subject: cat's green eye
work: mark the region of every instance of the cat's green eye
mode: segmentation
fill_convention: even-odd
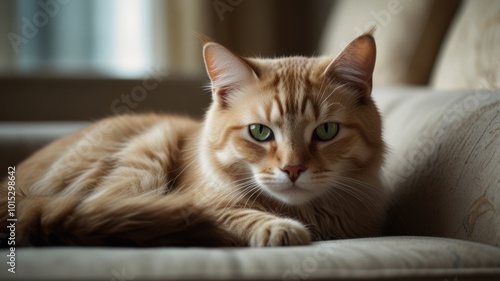
[[[255,140],[263,142],[265,141],[269,141],[274,139],[274,135],[271,129],[268,127],[264,125],[260,124],[253,124],[249,126],[249,132],[250,134]]]
[[[338,123],[331,122],[325,123],[324,123],[315,128],[313,135],[313,138],[320,141],[328,141],[332,139],[337,135],[339,130],[339,126]]]

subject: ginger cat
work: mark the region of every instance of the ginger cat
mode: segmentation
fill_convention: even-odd
[[[304,245],[317,240],[361,237],[377,235],[385,216],[387,193],[379,180],[385,147],[382,139],[381,118],[371,96],[376,47],[370,32],[353,40],[336,58],[320,57],[315,58],[297,57],[266,59],[240,57],[219,44],[205,40],[203,51],[207,71],[210,78],[213,101],[203,122],[184,117],[153,114],[116,116],[98,122],[85,129],[55,141],[37,152],[18,166],[16,171],[17,245],[96,245],[177,246],[269,246]],[[2,195],[1,210],[7,210],[7,185],[4,181],[1,191]],[[2,211],[0,232],[5,232],[7,215]]]

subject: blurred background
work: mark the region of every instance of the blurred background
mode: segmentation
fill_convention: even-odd
[[[477,1],[469,0],[313,0],[30,0],[3,0],[0,5],[0,89],[4,105],[0,113],[0,121],[19,121],[92,120],[115,114],[128,112],[163,111],[201,116],[211,98],[200,89],[207,83],[202,57],[202,46],[195,33],[205,34],[241,55],[266,57],[327,55],[334,56],[354,38],[374,26],[378,52],[374,78],[376,87],[410,85],[428,86],[438,88],[498,88],[500,33],[498,15],[500,1],[490,0]]]
[[[89,0],[9,0],[2,1],[1,20],[2,32],[9,40],[2,40],[2,58],[1,67],[3,75],[23,75],[30,74],[50,76],[101,76],[129,78],[142,77],[150,65],[159,65],[162,69],[189,74],[197,74],[202,70],[200,51],[201,45],[195,36],[196,32],[205,34],[230,47],[237,52],[249,55],[276,56],[301,54],[312,55],[316,50],[328,14],[333,2],[325,0],[309,1],[279,0],[275,1],[255,0],[251,1],[237,0]]]
[[[374,87],[426,87],[440,89],[498,88],[500,60],[498,51],[500,47],[500,1],[494,0],[333,0],[22,0],[2,0],[0,6],[0,92],[2,108],[0,112],[0,153],[6,162],[13,163],[53,139],[86,125],[91,121],[115,114],[134,112],[172,112],[201,118],[212,97],[202,87],[208,84],[202,57],[202,45],[194,34],[199,33],[207,35],[240,55],[266,57],[327,55],[334,56],[353,39],[376,25],[377,59],[374,76]]]
[[[0,81],[3,95],[7,97],[6,106],[0,115],[0,120],[86,120],[124,112],[109,107],[116,98],[121,99],[122,94],[130,95],[135,86],[141,85],[144,78],[162,76],[161,80],[153,79],[144,99],[139,96],[140,106],[128,106],[130,110],[137,111],[166,110],[200,116],[209,101],[209,94],[198,98],[191,93],[202,93],[200,88],[205,81],[205,71],[202,58],[202,46],[195,33],[205,34],[240,54],[248,56],[267,56],[312,55],[317,53],[319,41],[332,6],[332,1],[324,0],[308,1],[220,0],[6,0],[1,2],[0,17]]]

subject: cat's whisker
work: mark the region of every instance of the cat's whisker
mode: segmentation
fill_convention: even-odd
[[[365,199],[363,198],[357,198],[361,204],[365,206],[368,209],[374,209],[383,208],[384,205],[386,205],[382,202],[378,202],[374,200],[370,197],[365,197]],[[341,187],[340,189],[345,191],[345,192],[349,193],[349,190],[344,187],[344,188]],[[356,194],[352,194],[351,192],[351,196],[356,197]],[[374,216],[374,215],[370,213],[370,215]]]
[[[320,95],[319,96],[318,95],[319,99],[315,101],[319,104],[319,103],[321,103],[319,102],[324,100],[324,95],[326,91],[326,86],[325,88],[323,87],[327,84],[327,80],[329,79],[323,79],[321,83],[321,85],[319,91]]]
[[[360,194],[365,196],[366,200],[374,202],[376,204],[385,204],[385,202],[381,203],[372,198],[374,197],[374,196],[384,201],[387,193],[385,190],[371,184],[365,182],[350,178],[346,177],[339,177],[341,182],[345,181],[346,182],[350,182],[354,184],[358,187],[361,187],[365,189],[358,188],[357,190]]]
[[[340,89],[341,89],[346,86],[348,85],[346,84],[342,84],[333,89],[329,95],[324,99],[322,100],[327,100]]]
[[[337,179],[331,182],[333,185],[338,188],[344,188],[346,192],[349,192],[349,194],[356,195],[357,197],[359,196],[366,195],[368,199],[369,198],[370,198],[360,187],[359,185],[354,185],[343,182]]]
[[[257,195],[254,201],[258,199],[258,195],[262,192],[262,189],[257,186],[253,186],[252,189],[254,190],[247,199],[244,205],[245,207],[249,205],[248,204],[249,200],[253,197],[251,196]],[[250,205],[250,208],[252,205],[254,204]]]
[[[340,203],[339,199],[338,201],[337,199],[338,206],[335,207],[337,208],[344,209],[341,207],[346,206],[347,206],[347,208],[351,214],[351,216],[354,216],[354,212],[348,200],[334,189],[327,189],[328,193],[331,193],[333,197],[333,198],[338,199],[336,198],[343,200],[345,204]]]
[[[354,190],[348,185],[345,185],[341,183],[337,183],[336,188],[337,190],[345,192],[347,194],[357,200],[363,204],[365,204],[367,203],[364,199],[361,192]],[[366,197],[366,199],[369,199],[369,197]]]
[[[233,208],[234,208],[234,206],[241,202],[241,201],[245,196],[251,192],[253,191],[251,190],[246,190],[245,192],[240,194],[235,198],[232,199],[234,200],[229,200],[226,205],[222,208],[222,210],[226,210],[228,211]]]
[[[252,203],[251,207],[254,206],[255,202],[256,204],[257,199],[261,197],[262,196],[266,196],[265,190],[261,188],[259,188],[259,192],[255,198],[253,203]]]
[[[340,182],[336,181],[336,188],[345,192],[359,201],[366,206],[368,202],[369,203],[374,207],[379,207],[380,202],[378,202],[374,199],[371,196],[361,189],[357,188],[355,189],[350,185]],[[358,187],[360,186],[355,186]]]
[[[344,181],[353,183],[354,184],[361,187],[368,188],[370,192],[378,193],[380,195],[386,194],[386,191],[377,186],[374,185],[367,182],[362,181],[348,177],[340,176],[338,176],[339,180],[342,182]]]
[[[221,200],[221,202],[226,201],[226,199],[228,202],[224,208],[225,210],[232,201],[233,205],[239,202],[239,198],[240,198],[244,197],[247,192],[249,192],[248,188],[253,186],[254,184],[249,181],[253,179],[253,176],[249,176],[249,177],[237,180],[233,182],[231,182],[235,185],[230,185],[235,189],[229,192],[230,193],[225,194],[223,200]],[[236,199],[233,195],[237,195]],[[229,200],[228,200],[230,197],[234,197]],[[235,184],[237,182],[241,182],[237,184]],[[218,207],[218,203],[216,207]]]
[[[183,167],[181,171],[180,171],[176,177],[168,181],[166,184],[167,187],[172,185],[188,168],[196,162],[197,161],[193,160],[192,161]]]
[[[240,184],[235,186],[234,185],[234,189],[224,194],[220,201],[216,206],[217,209],[220,203],[227,202],[225,207],[222,209],[226,209],[228,205],[232,202],[237,202],[237,200],[235,200],[235,196],[237,198],[241,196],[242,192],[243,193],[247,191],[245,190],[248,185],[248,183],[244,182]]]

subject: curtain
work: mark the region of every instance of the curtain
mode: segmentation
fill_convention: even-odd
[[[0,40],[0,73],[3,75],[11,75],[11,72],[15,71],[16,65],[15,61],[16,59],[17,52],[15,51],[15,47],[8,38],[9,34],[10,34],[16,31],[16,26],[15,22],[17,9],[16,8],[16,4],[14,0],[6,0],[2,2],[2,9],[0,9],[0,35],[2,36],[2,40]]]
[[[22,74],[32,74],[49,73],[59,75],[93,75],[134,76],[140,75],[152,64],[150,31],[152,29],[150,1],[132,0],[93,0],[81,1],[59,0],[24,0],[22,1],[8,1],[0,13],[2,20],[2,25],[7,24],[10,28],[0,50],[2,57],[7,58],[11,65],[4,64],[3,70],[14,69]]]
[[[201,44],[194,33],[202,33],[227,46],[239,54],[253,56],[311,55],[315,53],[324,22],[331,1],[325,0],[309,1],[287,0],[266,1],[260,0],[245,1],[241,0],[90,0],[82,1],[60,0],[4,0],[0,12],[0,30],[5,34],[15,34],[25,39],[16,42],[15,49],[7,39],[0,44],[0,68],[9,73],[16,71],[33,74],[54,73],[58,75],[112,75],[138,77],[148,68],[159,68],[172,72],[194,74],[199,75],[204,69],[201,54]]]

